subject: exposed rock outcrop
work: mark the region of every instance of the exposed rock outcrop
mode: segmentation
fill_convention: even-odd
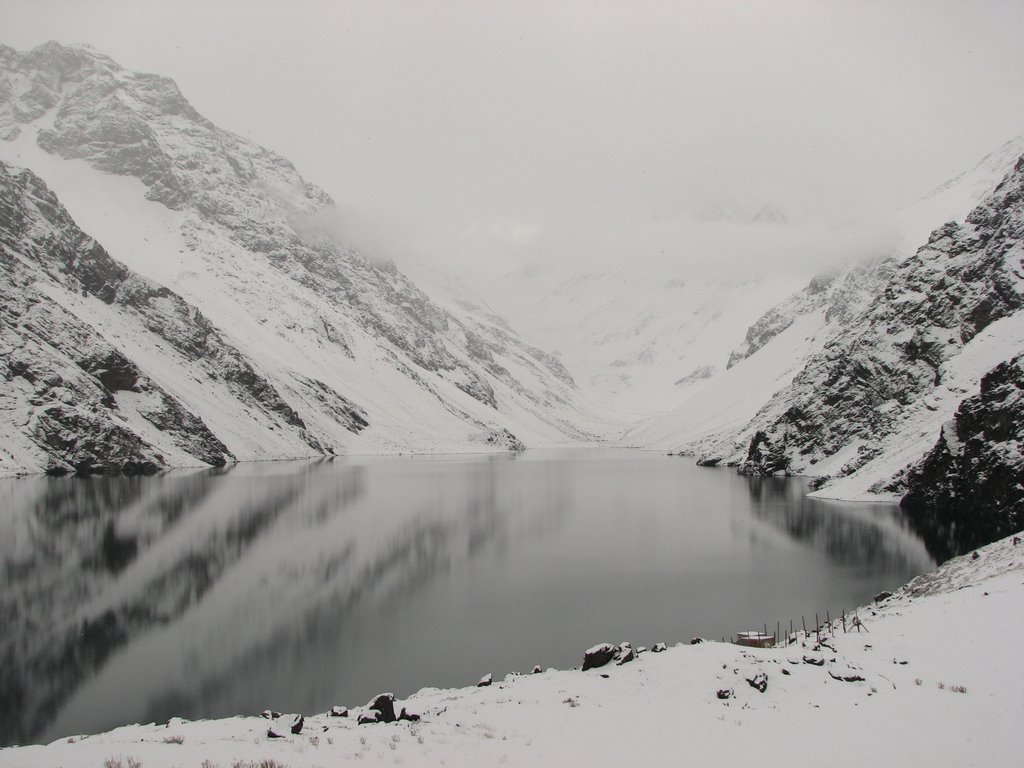
[[[963,401],[953,420],[944,425],[937,443],[921,464],[910,472],[907,480],[908,490],[901,503],[922,535],[932,555],[941,562],[1024,529],[1024,353],[998,366],[983,377],[978,394]]]
[[[921,428],[947,409],[950,414],[963,395],[963,387],[977,381],[992,362],[979,369],[979,363],[1020,337],[1024,314],[1024,271],[1021,267],[1024,236],[1024,157],[963,221],[941,225],[914,255],[901,262],[883,261],[860,273],[872,288],[870,301],[863,302],[863,289],[851,301],[831,304],[824,311],[841,314],[836,332],[818,353],[811,356],[789,386],[778,392],[745,427],[703,451],[702,463],[736,463],[749,473],[767,474],[782,470],[846,477],[875,462],[875,467],[887,467],[882,458],[908,452],[914,440],[920,440]],[[787,325],[789,315],[780,308],[750,330],[747,347],[753,349]],[[879,490],[898,491],[902,479],[889,480],[897,464],[871,486]],[[965,349],[991,327],[998,335],[971,346],[972,354],[960,359]],[[807,292],[807,299],[835,290],[823,285],[820,290]],[[857,281],[850,272],[845,278],[855,289]]]
[[[10,463],[15,471],[32,462],[52,473],[152,472],[168,464],[163,452],[148,439],[142,422],[147,423],[194,462],[221,466],[234,457],[197,415],[151,379],[89,323],[64,307],[91,299],[119,308],[160,340],[178,348],[200,345],[197,355],[209,354],[209,376],[219,376],[251,397],[253,404],[279,411],[284,405],[272,397],[273,391],[180,297],[131,273],[78,228],[47,186],[31,172],[0,164],[0,374],[6,385],[0,396],[0,433],[5,437],[0,452],[0,469]]]

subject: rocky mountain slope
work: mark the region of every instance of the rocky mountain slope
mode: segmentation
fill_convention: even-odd
[[[114,312],[152,343],[194,361],[187,374],[204,376],[208,388],[237,399],[279,429],[294,430],[297,438],[316,450],[320,447],[305,431],[301,420],[269,383],[255,372],[238,352],[221,338],[202,314],[167,289],[134,275],[79,229],[48,188],[33,173],[0,164],[0,245],[2,252],[0,291],[4,307],[0,323],[0,372],[5,384],[0,400],[2,406],[0,468],[44,467],[48,472],[151,471],[171,461],[222,465],[235,457],[195,414],[141,371],[139,367],[73,312],[82,304],[93,302]],[[350,407],[355,431],[366,425],[356,408]]]
[[[920,457],[922,437],[930,442],[937,423],[944,421],[987,369],[1018,352],[1024,342],[1024,273],[1021,262],[1024,232],[1024,161],[1018,161],[999,185],[961,223],[951,222],[935,230],[924,247],[894,267],[867,308],[850,319],[820,352],[811,357],[789,387],[776,394],[738,434],[710,449],[706,460],[742,462],[748,472],[782,468],[764,466],[759,457],[774,453],[790,470],[842,477],[858,474],[870,490],[899,490],[902,483],[890,479],[896,470]]]
[[[666,414],[651,418],[626,434],[621,441],[629,445],[668,447],[698,454],[723,440],[725,436],[740,432],[774,394],[789,385],[808,360],[865,308],[895,266],[892,257],[880,257],[866,262],[834,268],[813,277],[804,288],[768,310],[747,330],[743,343],[729,354],[726,364],[719,369],[704,368],[706,382],[694,387],[680,406]]]
[[[835,268],[815,276],[806,287],[770,309],[748,328],[743,344],[731,352],[726,368],[730,368],[749,357],[791,326],[799,317],[819,313],[821,329],[816,336],[825,340],[848,325],[865,307],[894,269],[894,259],[887,257],[853,265],[846,268]]]
[[[901,502],[936,558],[944,560],[1024,529],[1024,370],[1024,353],[997,366],[982,378],[979,393],[963,401],[952,420],[943,425],[940,438],[922,462],[909,473],[907,480],[908,491]]]
[[[217,127],[197,113],[168,78],[131,72],[90,48],[49,43],[24,53],[0,46],[0,159],[30,168],[49,185],[81,230],[62,212],[46,236],[77,244],[95,236],[113,283],[79,291],[66,266],[40,264],[41,243],[14,229],[5,232],[10,280],[50,292],[49,312],[76,316],[78,332],[108,346],[137,369],[150,414],[157,399],[187,421],[173,447],[152,435],[168,417],[143,418],[132,427],[91,410],[98,422],[76,421],[82,437],[99,438],[115,423],[140,441],[115,462],[125,467],[300,456],[357,451],[458,450],[569,442],[590,438],[608,425],[592,415],[568,372],[557,359],[525,343],[500,319],[441,309],[389,263],[379,263],[339,244],[337,215],[327,194],[305,181],[286,159]],[[19,450],[3,457],[2,472],[77,466],[52,444],[22,436]],[[45,209],[60,208],[34,177],[8,171],[9,182],[33,187],[20,198],[34,227],[47,213],[29,199],[46,197]],[[66,396],[74,408],[105,399],[102,383],[83,381]],[[17,397],[3,411],[8,430],[24,429],[23,403]],[[70,245],[56,259],[77,259],[79,245]],[[205,448],[191,442],[203,423]],[[61,332],[57,329],[43,341],[52,346]]]
[[[745,443],[740,434],[775,394],[788,388],[807,362],[831,340],[847,331],[891,278],[897,264],[910,257],[938,224],[964,215],[994,189],[1024,150],[1024,135],[1018,136],[982,158],[975,166],[938,186],[918,201],[896,212],[885,229],[890,237],[851,252],[851,259],[816,274],[802,289],[770,307],[747,328],[742,343],[734,348],[724,366],[714,368],[704,382],[687,390],[678,405],[667,412],[650,416],[624,435],[623,444],[676,450],[722,460],[729,451],[722,446],[730,440],[738,446],[726,460],[741,462],[753,431],[747,431]],[[980,368],[969,375],[965,392],[972,390],[986,362],[979,361]]]

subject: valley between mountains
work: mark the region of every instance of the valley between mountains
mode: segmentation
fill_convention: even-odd
[[[669,258],[635,263],[632,276],[608,269],[574,274],[531,266],[488,285],[450,275],[427,277],[429,295],[394,265],[345,246],[333,200],[283,157],[213,124],[166,77],[129,71],[93,48],[48,43],[26,52],[0,46],[0,296],[0,474],[152,472],[171,467],[365,453],[497,451],[605,443],[672,451],[755,474],[796,473],[816,476],[817,496],[847,499],[908,498],[945,526],[976,513],[955,501],[980,493],[997,505],[995,533],[1020,528],[1021,473],[1021,354],[1024,342],[1024,137],[1015,138],[902,212],[898,244],[827,263],[820,273],[740,280],[688,275]],[[787,216],[770,205],[737,223],[723,214],[705,225],[740,227],[761,241],[792,236]]]

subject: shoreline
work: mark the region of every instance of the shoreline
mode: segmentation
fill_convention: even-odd
[[[820,750],[840,765],[860,765],[871,757],[890,763],[898,757],[909,765],[1012,764],[1024,746],[1024,692],[1011,680],[1017,664],[1014,638],[1024,631],[1024,543],[1014,544],[1011,536],[916,577],[884,600],[847,615],[847,633],[833,617],[829,639],[817,648],[813,632],[786,646],[759,649],[712,641],[691,645],[676,644],[663,653],[646,652],[627,664],[506,676],[489,686],[446,689],[426,688],[394,704],[421,720],[358,725],[369,706],[351,707],[347,718],[305,714],[302,731],[291,734],[292,712],[272,722],[257,716],[125,726],[94,736],[63,738],[49,744],[0,749],[0,767],[130,765],[129,758],[148,768],[195,765],[248,768],[267,758],[286,768],[336,764],[347,760],[406,765],[553,764],[582,759],[596,766],[678,758],[682,754],[783,765]],[[896,723],[901,725],[898,738],[870,739]],[[863,620],[862,632],[852,632],[852,614]],[[758,673],[766,675],[764,692],[753,686]],[[267,736],[270,728],[285,729],[280,739]]]

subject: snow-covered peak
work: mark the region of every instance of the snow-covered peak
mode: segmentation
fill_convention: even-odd
[[[778,206],[770,203],[765,203],[753,216],[751,220],[756,223],[767,224],[789,224],[789,219]]]

